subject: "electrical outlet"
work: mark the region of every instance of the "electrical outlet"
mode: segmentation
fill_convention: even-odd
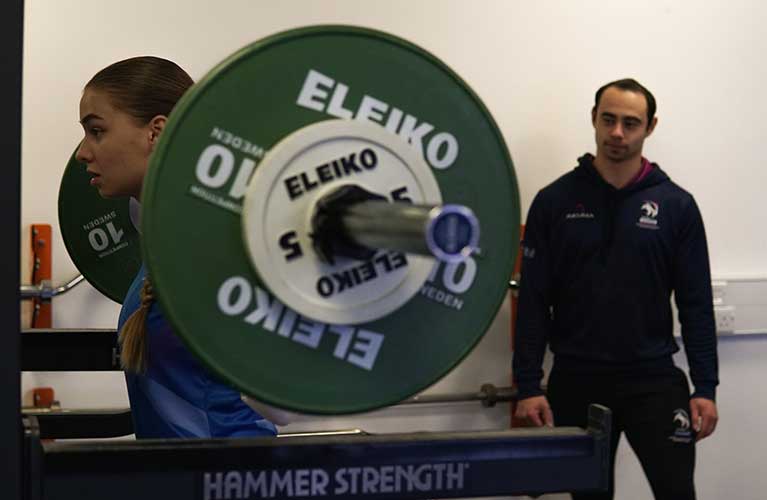
[[[715,316],[717,333],[734,333],[735,329],[735,320],[736,322],[735,312],[736,308],[733,306],[714,306],[714,312]]]
[[[712,281],[713,302],[714,306],[721,306],[725,304],[726,295],[727,281],[721,280]]]

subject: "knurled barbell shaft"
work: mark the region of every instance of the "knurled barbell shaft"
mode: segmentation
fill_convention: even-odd
[[[420,205],[405,203],[393,203],[381,200],[367,200],[350,205],[339,215],[341,224],[350,238],[359,245],[374,249],[383,248],[416,254],[432,256],[446,260],[459,260],[469,255],[473,250],[470,245],[456,244],[443,248],[436,243],[433,232],[438,230],[437,223],[446,217],[462,215],[464,221],[471,221],[471,231],[479,232],[478,220],[468,208],[458,205]],[[457,235],[447,234],[447,241],[458,241]],[[450,231],[451,226],[448,220],[444,230]]]

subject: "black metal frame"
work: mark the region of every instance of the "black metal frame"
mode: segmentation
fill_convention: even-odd
[[[121,409],[53,410],[34,408],[36,409],[23,409],[23,417],[36,419],[37,432],[40,439],[78,439],[111,438],[130,436],[134,431],[131,411],[127,408]]]
[[[0,149],[3,153],[4,163],[0,185],[0,226],[4,230],[3,255],[3,265],[0,269],[0,317],[4,329],[0,343],[0,444],[0,481],[3,497],[12,500],[22,499],[22,458],[20,414],[20,318],[19,311],[20,205],[21,142],[22,69],[23,57],[23,22],[24,0],[9,0],[0,2],[0,96],[0,108],[4,125],[0,130]]]
[[[25,371],[109,371],[121,369],[117,347],[117,332],[113,329],[29,329],[23,331],[21,337],[21,369]]]

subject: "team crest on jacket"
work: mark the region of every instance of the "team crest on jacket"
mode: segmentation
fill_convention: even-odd
[[[636,226],[648,229],[659,229],[657,217],[659,213],[659,206],[657,202],[648,200],[645,200],[640,207],[640,216]]]

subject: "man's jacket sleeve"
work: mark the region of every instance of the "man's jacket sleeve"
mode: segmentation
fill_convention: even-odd
[[[683,211],[682,223],[678,234],[674,265],[674,290],[685,349],[688,360],[691,380],[696,388],[692,397],[702,397],[714,400],[718,377],[717,341],[716,335],[709,260],[706,237],[702,218],[695,201],[691,198]]]
[[[522,244],[522,263],[514,345],[513,366],[513,376],[518,388],[518,398],[522,399],[543,394],[541,383],[543,375],[542,365],[551,322],[551,272],[549,260],[549,220],[547,208],[540,193],[534,199],[529,211]]]

